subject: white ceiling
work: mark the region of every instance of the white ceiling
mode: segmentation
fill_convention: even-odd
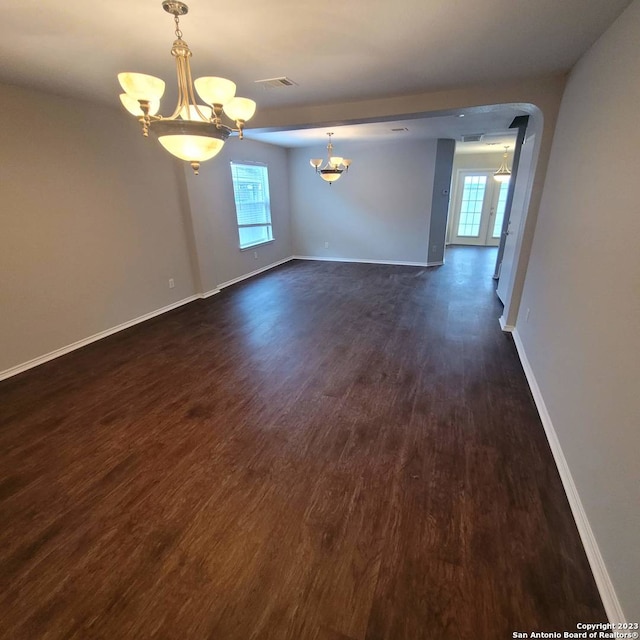
[[[568,71],[579,57],[627,6],[630,0],[427,0],[345,0],[341,2],[286,0],[249,0],[235,5],[205,0],[191,0],[189,13],[180,20],[183,33],[193,52],[192,67],[194,76],[215,75],[232,78],[238,85],[238,94],[256,99],[259,108],[329,103],[421,92],[471,84],[482,84]],[[4,8],[0,25],[0,81],[117,105],[120,90],[115,75],[120,71],[137,71],[165,78],[168,88],[161,113],[173,111],[175,70],[170,50],[173,39],[173,18],[162,10],[160,0],[24,0]],[[265,89],[255,84],[255,80],[286,75],[298,83],[295,88]],[[309,133],[287,135],[288,144],[299,144]],[[412,122],[413,136],[434,124]],[[369,130],[367,136],[387,135],[381,130]]]
[[[321,149],[328,144],[327,132],[331,131],[334,135],[333,142],[337,149],[343,141],[372,141],[377,143],[407,139],[420,140],[439,138],[452,138],[458,141],[457,151],[463,153],[494,152],[503,148],[494,145],[513,145],[515,140],[515,131],[509,128],[513,118],[524,113],[516,108],[508,106],[499,106],[476,113],[469,110],[464,114],[458,113],[405,120],[392,120],[381,122],[360,123],[338,126],[277,131],[246,130],[247,138],[287,147],[298,147],[317,146]],[[462,142],[462,137],[482,133],[483,139],[478,142]]]

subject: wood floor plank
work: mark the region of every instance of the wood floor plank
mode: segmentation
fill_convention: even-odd
[[[218,640],[488,640],[511,637],[514,630],[573,631],[576,623],[606,619],[562,486],[511,339],[498,329],[500,310],[491,278],[495,250],[468,247],[449,249],[445,267],[431,268],[296,261],[140,325],[0,383],[0,638],[22,639],[207,638]]]

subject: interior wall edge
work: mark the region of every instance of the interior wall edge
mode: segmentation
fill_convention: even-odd
[[[566,494],[577,528],[599,592],[609,620],[612,624],[623,623],[627,622],[621,605],[610,577],[591,526],[589,522],[565,456],[538,383],[526,353],[524,345],[516,327],[512,332],[515,346],[536,406]]]

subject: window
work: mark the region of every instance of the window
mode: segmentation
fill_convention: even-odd
[[[492,237],[495,239],[500,237],[502,230],[504,216],[509,185],[509,181],[500,183],[500,188],[498,200],[496,208],[496,213]]]
[[[479,175],[465,176],[464,183],[457,236],[477,237],[479,233],[481,219],[486,185],[486,177]]]
[[[273,240],[270,206],[267,166],[262,165],[232,163],[231,168],[239,236],[239,243],[240,249],[244,249]]]

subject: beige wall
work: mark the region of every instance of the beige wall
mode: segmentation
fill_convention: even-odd
[[[640,464],[640,212],[636,179],[640,171],[638,108],[640,101],[640,60],[638,42],[640,31],[640,0],[636,0],[578,63],[569,78],[560,112],[518,319],[517,330],[566,458],[593,532],[628,621],[640,620]]]
[[[144,140],[135,121],[122,111],[5,85],[1,87],[4,124],[0,130],[0,165],[3,169],[0,187],[0,342],[0,372],[190,296],[195,292],[183,219],[176,187],[176,166],[155,140]],[[175,289],[168,288],[168,278],[175,279]]]
[[[326,156],[326,150],[321,145],[290,150],[291,201],[294,236],[293,249],[295,255],[329,258],[427,263],[429,226],[436,155],[437,140],[377,143],[373,142],[343,142],[335,140],[335,151],[354,161],[348,173],[331,185],[323,181],[309,164],[309,158]]]
[[[185,183],[193,227],[200,281],[203,293],[215,290],[219,285],[292,256],[291,229],[289,199],[288,150],[276,146],[246,139],[242,141],[232,137],[214,160],[201,164],[200,175],[195,176],[189,166],[185,164]],[[274,242],[240,252],[239,245],[233,188],[230,166],[230,162],[259,162],[267,165],[268,169]]]
[[[137,122],[120,108],[109,108],[9,86],[0,86],[5,114],[13,126],[0,130],[1,202],[0,267],[5,276],[0,282],[0,374],[16,367],[150,313],[291,256],[291,244],[287,150],[258,142],[230,140],[216,159],[202,165],[199,176],[194,176],[189,166],[170,157],[153,138],[143,139]],[[239,251],[229,160],[263,162],[268,165],[275,241],[251,251]],[[172,290],[167,284],[170,278],[176,283]]]

